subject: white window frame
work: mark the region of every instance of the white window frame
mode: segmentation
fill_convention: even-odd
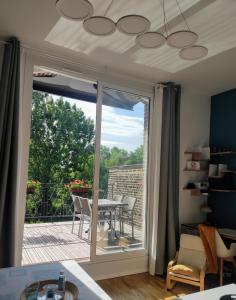
[[[147,189],[148,179],[149,165],[148,161],[149,157],[148,153],[149,151],[149,132],[148,135],[148,145],[146,145],[147,153],[147,162],[145,176],[145,188],[144,192],[145,196],[145,231],[145,235],[144,248],[140,249],[133,249],[127,252],[113,253],[107,253],[100,255],[96,254],[97,236],[97,211],[98,203],[99,187],[100,165],[100,151],[101,131],[102,109],[102,94],[104,88],[113,89],[118,91],[125,92],[131,94],[145,97],[149,99],[149,108],[150,110],[151,101],[154,99],[150,93],[141,92],[134,89],[121,86],[113,83],[109,83],[102,81],[98,81],[97,107],[96,114],[96,123],[95,150],[94,180],[95,185],[94,187],[93,212],[93,216],[91,237],[90,260],[96,262],[107,261],[137,257],[142,256],[148,256],[149,246],[149,219],[148,217],[150,213],[149,210],[149,197]]]
[[[25,51],[27,68],[23,71],[25,72],[24,77],[28,79],[23,84],[23,99],[22,101],[24,109],[22,120],[22,124],[27,130],[23,131],[22,138],[23,147],[21,155],[22,162],[20,172],[27,175],[28,165],[29,145],[31,117],[32,92],[33,72],[34,66],[42,66],[51,70],[55,70],[63,74],[79,78],[83,78],[98,82],[97,112],[96,117],[96,127],[98,121],[101,127],[101,119],[102,89],[105,87],[149,98],[149,109],[153,100],[154,100],[152,83],[148,84],[143,82],[136,81],[131,79],[127,81],[127,77],[117,79],[111,78],[111,81],[103,81],[104,75],[102,69],[100,73],[96,70],[92,71],[90,70],[81,72],[79,67],[75,69],[75,64],[68,62],[49,56],[41,55],[38,53],[31,53],[31,51]],[[81,264],[85,266],[89,264],[96,266],[101,262],[109,262],[133,260],[137,257],[137,263],[142,258],[146,263],[148,268],[148,253],[150,237],[149,236],[149,218],[150,196],[147,190],[146,195],[146,240],[145,249],[134,250],[124,253],[125,252],[100,255],[96,255],[96,245],[97,233],[96,224],[96,213],[93,213],[94,217],[92,228],[90,254],[90,261],[82,263]],[[95,160],[96,160],[94,173],[95,177],[99,176],[99,156],[101,128],[100,127],[99,136],[96,132],[96,145]],[[20,179],[21,194],[18,196],[23,208],[20,213],[24,215],[25,211],[25,196],[26,176],[22,176]],[[94,194],[95,198],[93,210],[97,212],[98,188],[98,179],[94,189],[96,190]],[[19,236],[18,249],[22,250],[23,234]],[[21,232],[23,233],[24,225],[25,224],[21,224]],[[147,169],[146,176],[148,176],[148,167],[149,163],[147,163]],[[19,265],[20,263],[21,254],[19,251]],[[146,271],[142,266],[140,270]],[[124,274],[132,273],[132,269],[130,272]],[[117,84],[113,82],[117,80]],[[150,138],[148,138],[148,142],[150,142]]]

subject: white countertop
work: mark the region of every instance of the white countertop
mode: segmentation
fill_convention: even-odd
[[[53,263],[33,265],[29,266],[0,269],[0,300],[19,300],[22,291],[24,290],[25,286],[36,281],[48,279],[54,279],[58,278],[60,270],[63,270],[65,274],[66,279],[74,283],[79,289],[79,293],[78,300],[112,300],[99,286],[75,261],[70,260],[57,263]]]

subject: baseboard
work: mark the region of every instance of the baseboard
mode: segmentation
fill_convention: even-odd
[[[85,262],[80,263],[81,267],[95,280],[99,280],[118,277],[134,274],[147,272],[148,270],[148,257],[146,254],[145,256],[123,259],[124,260],[119,260],[99,262]]]

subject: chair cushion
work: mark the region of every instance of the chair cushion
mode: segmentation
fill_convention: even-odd
[[[172,275],[178,274],[176,275],[182,275],[186,276],[190,279],[197,280],[199,280],[200,276],[200,272],[198,268],[186,265],[178,264],[168,269],[169,274],[170,273],[172,273]]]

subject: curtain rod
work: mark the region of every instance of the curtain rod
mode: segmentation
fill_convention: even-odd
[[[162,83],[157,83],[156,85],[159,87],[166,87],[168,86]]]
[[[169,86],[162,83],[157,83],[156,85],[159,87],[167,87]],[[174,88],[175,89],[177,89],[176,85]]]
[[[9,44],[9,42],[2,40],[0,40],[0,44]]]

